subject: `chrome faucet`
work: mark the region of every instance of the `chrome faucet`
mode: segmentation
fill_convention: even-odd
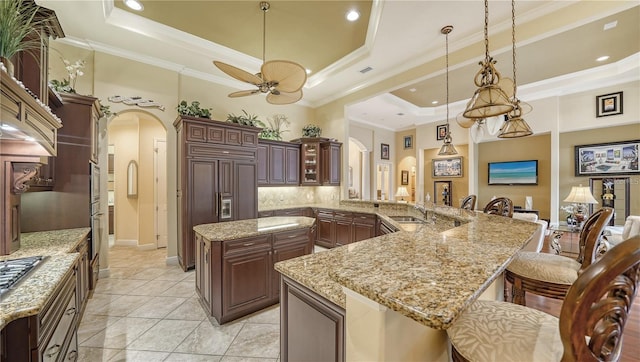
[[[416,203],[413,208],[421,212],[426,220],[429,220],[429,208],[426,204]],[[431,219],[434,223],[436,220],[436,215],[433,209],[431,209]],[[435,209],[435,205],[432,204],[432,205]]]

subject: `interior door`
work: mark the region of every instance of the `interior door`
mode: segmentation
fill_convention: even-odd
[[[155,231],[157,248],[162,248],[167,247],[168,232],[167,231],[167,185],[166,162],[166,141],[163,139],[155,139],[155,150],[155,198],[156,202],[155,209]]]

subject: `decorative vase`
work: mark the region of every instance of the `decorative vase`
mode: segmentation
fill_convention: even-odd
[[[7,73],[12,76],[14,76],[14,66],[12,62],[8,58],[4,57],[0,57],[0,62],[2,62],[7,70]]]

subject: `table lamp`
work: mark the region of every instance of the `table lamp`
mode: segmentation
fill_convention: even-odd
[[[598,202],[593,196],[591,192],[589,187],[583,186],[581,184],[578,186],[573,186],[571,190],[569,195],[562,201],[566,202],[575,203],[576,205],[576,209],[574,212],[574,216],[579,226],[586,219],[587,215],[586,208],[586,204],[598,204]]]
[[[399,186],[395,195],[396,197],[400,197],[401,198],[398,202],[404,203],[408,202],[404,200],[404,197],[410,196],[408,192],[406,187],[401,186],[400,188]]]

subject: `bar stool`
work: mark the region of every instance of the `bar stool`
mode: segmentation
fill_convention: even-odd
[[[474,210],[475,208],[477,196],[472,194],[473,195],[469,195],[463,199],[462,199],[460,207],[461,209]]]
[[[447,331],[452,347],[452,361],[618,361],[621,352],[623,332],[640,283],[640,237],[635,237],[624,241],[609,251],[600,259],[585,269],[570,288],[562,305],[559,318],[534,309],[506,302],[478,300],[469,306]]]
[[[513,202],[509,198],[503,197],[499,197],[492,200],[486,205],[484,209],[484,213],[504,216],[507,217],[512,217],[514,210]]]
[[[613,208],[603,207],[594,213],[586,220],[580,233],[579,252],[577,259],[559,255],[526,251],[519,251],[512,262],[508,265],[505,274],[505,279],[512,284],[511,302],[525,306],[525,295],[527,291],[535,294],[556,299],[563,299],[571,285],[582,271],[594,262],[597,256],[598,246],[603,230],[613,215]]]

